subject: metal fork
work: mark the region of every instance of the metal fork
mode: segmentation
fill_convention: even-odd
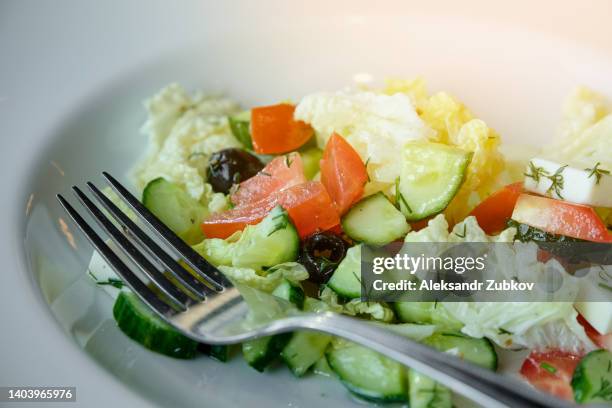
[[[159,316],[183,334],[199,342],[210,344],[233,344],[261,337],[298,330],[314,330],[341,337],[379,352],[434,379],[461,394],[486,407],[569,407],[574,405],[536,391],[516,379],[503,376],[411,340],[369,322],[329,312],[323,313],[290,315],[248,328],[240,324],[245,320],[250,309],[237,288],[215,268],[184,242],[139,202],[130,192],[108,173],[104,172],[103,176],[117,194],[125,201],[163,245],[175,253],[170,254],[130,219],[91,182],[87,183],[89,190],[102,207],[114,218],[114,222],[82,191],[76,185],[72,188],[77,197],[95,220],[140,272],[134,272],[106,243],[61,194],[57,195],[58,200],[92,245],[123,280],[130,289]],[[199,280],[176,261],[177,255],[199,276]]]

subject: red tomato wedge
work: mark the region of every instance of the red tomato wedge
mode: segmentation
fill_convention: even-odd
[[[612,351],[612,333],[602,334],[597,331],[582,315],[578,315],[577,321],[584,327],[586,335],[599,347]]]
[[[299,185],[294,186],[279,193],[278,197],[278,201],[281,206],[286,209],[296,228],[301,239],[318,231],[324,231],[336,227],[340,222],[339,216],[333,203],[328,193],[323,185],[319,182],[310,181]]]
[[[570,383],[575,369],[582,356],[559,350],[549,350],[544,352],[532,352],[525,360],[520,370],[521,375],[532,385],[536,388],[545,392],[566,400],[573,400],[573,392]]]
[[[259,107],[251,109],[251,136],[254,151],[261,154],[279,154],[288,152],[297,149],[308,141],[314,134],[313,129],[307,124],[301,121],[296,121],[293,117],[295,106],[287,103],[283,103],[275,105]]]
[[[265,166],[263,170],[256,175],[239,184],[238,188],[230,197],[231,201],[235,206],[239,206],[259,201],[267,197],[271,194],[289,187],[306,182],[307,180],[304,174],[302,158],[298,153],[290,153],[286,155],[277,157]]]
[[[489,235],[502,231],[506,227],[506,223],[511,216],[517,200],[523,191],[523,182],[518,182],[509,185],[494,193],[487,198],[471,211],[470,215],[475,216],[480,227]]]
[[[567,202],[544,197],[525,194],[521,194],[516,203],[512,216],[514,220],[540,229],[553,234],[557,234],[590,241],[607,243],[612,242],[612,235],[607,229],[605,224],[592,207]]]
[[[208,238],[226,238],[235,232],[243,229],[248,225],[257,223],[267,215],[277,204],[286,209],[301,238],[305,237],[317,231],[327,230],[336,226],[340,221],[334,205],[323,185],[319,182],[309,181],[274,193],[260,201],[248,203],[222,213],[215,214],[203,222],[201,226],[204,235]]]
[[[366,168],[358,154],[348,142],[342,137],[336,133],[333,133],[326,144],[320,164],[321,174],[321,181],[326,188],[335,204],[340,214],[344,213],[356,202],[363,197],[364,187],[368,179]]]

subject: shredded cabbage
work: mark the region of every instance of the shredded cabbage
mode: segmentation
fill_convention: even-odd
[[[232,135],[226,116],[239,112],[239,106],[231,100],[215,96],[207,96],[200,94],[191,96],[179,84],[170,84],[144,103],[148,113],[148,118],[142,129],[149,139],[148,153],[135,167],[132,173],[133,180],[139,189],[143,189],[149,181],[161,176],[184,188],[192,197],[209,205],[209,210],[214,213],[227,208],[227,202],[222,194],[213,193],[212,189],[205,181],[205,171],[210,155],[219,150],[232,147],[240,147],[240,142]]]
[[[368,316],[375,320],[385,322],[389,322],[393,320],[394,314],[390,307],[382,303],[376,302],[363,302],[359,299],[353,299],[346,303],[340,303],[337,294],[332,289],[325,287],[320,294],[320,299],[329,305],[331,310],[336,312],[354,316]]]
[[[235,283],[243,284],[253,288],[261,290],[265,292],[272,292],[281,282],[283,278],[288,280],[294,284],[307,279],[309,275],[303,265],[295,262],[287,262],[275,266],[265,271],[258,272],[253,269],[227,266],[219,266],[219,270]]]
[[[576,321],[577,314],[571,302],[439,302],[438,307],[442,306],[454,318],[463,323],[462,333],[474,337],[487,337],[502,347],[508,348],[523,347],[538,349],[554,347],[572,351],[589,350],[594,346],[585,334],[584,329]],[[448,225],[442,213],[429,221],[428,226],[422,230],[409,233],[404,242],[512,242],[516,233],[515,228],[508,228],[497,236],[488,236],[482,230],[473,216],[454,226],[452,232],[448,233]],[[496,272],[507,275],[515,273],[537,270],[533,264],[525,264],[536,258],[535,252],[531,254],[524,252],[525,257],[517,257],[514,253],[506,255],[496,253],[496,258],[499,258]],[[542,268],[557,264],[554,259],[545,264],[536,265]],[[567,275],[568,291],[572,288],[571,276]],[[505,247],[500,247],[497,251],[503,251]]]

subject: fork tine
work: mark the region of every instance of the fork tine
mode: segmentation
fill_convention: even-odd
[[[104,241],[89,225],[80,215],[65,199],[62,195],[57,194],[57,198],[61,205],[85,236],[90,243],[95,249],[122,279],[125,284],[144,302],[153,310],[162,316],[167,317],[174,314],[174,310],[162,300],[133,273],[130,269],[109,247]]]
[[[200,301],[204,300],[206,294],[213,292],[187,271],[156,243],[121,210],[104,194],[92,183],[88,181],[87,185],[97,199],[123,227],[134,235],[141,247],[153,257],[160,261],[171,275],[193,296]]]
[[[81,202],[102,228],[108,233],[110,237],[141,270],[151,281],[168,299],[175,307],[182,311],[187,310],[189,298],[168,280],[115,226],[91,200],[77,187],[73,186],[73,190]]]
[[[113,177],[108,172],[102,172],[103,175],[113,189],[150,228],[159,237],[168,245],[176,250],[183,258],[189,266],[218,290],[223,290],[223,288],[232,286],[230,281],[219,271],[196,252],[168,228],[135,197]]]

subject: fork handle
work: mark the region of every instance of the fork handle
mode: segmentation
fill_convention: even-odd
[[[486,407],[570,407],[575,406],[548,395],[538,392],[516,379],[502,376],[484,368],[465,362],[454,356],[440,352],[388,330],[357,319],[332,313],[325,313],[307,317],[295,318],[295,327],[319,331],[338,336],[370,348],[420,372],[461,394]]]

